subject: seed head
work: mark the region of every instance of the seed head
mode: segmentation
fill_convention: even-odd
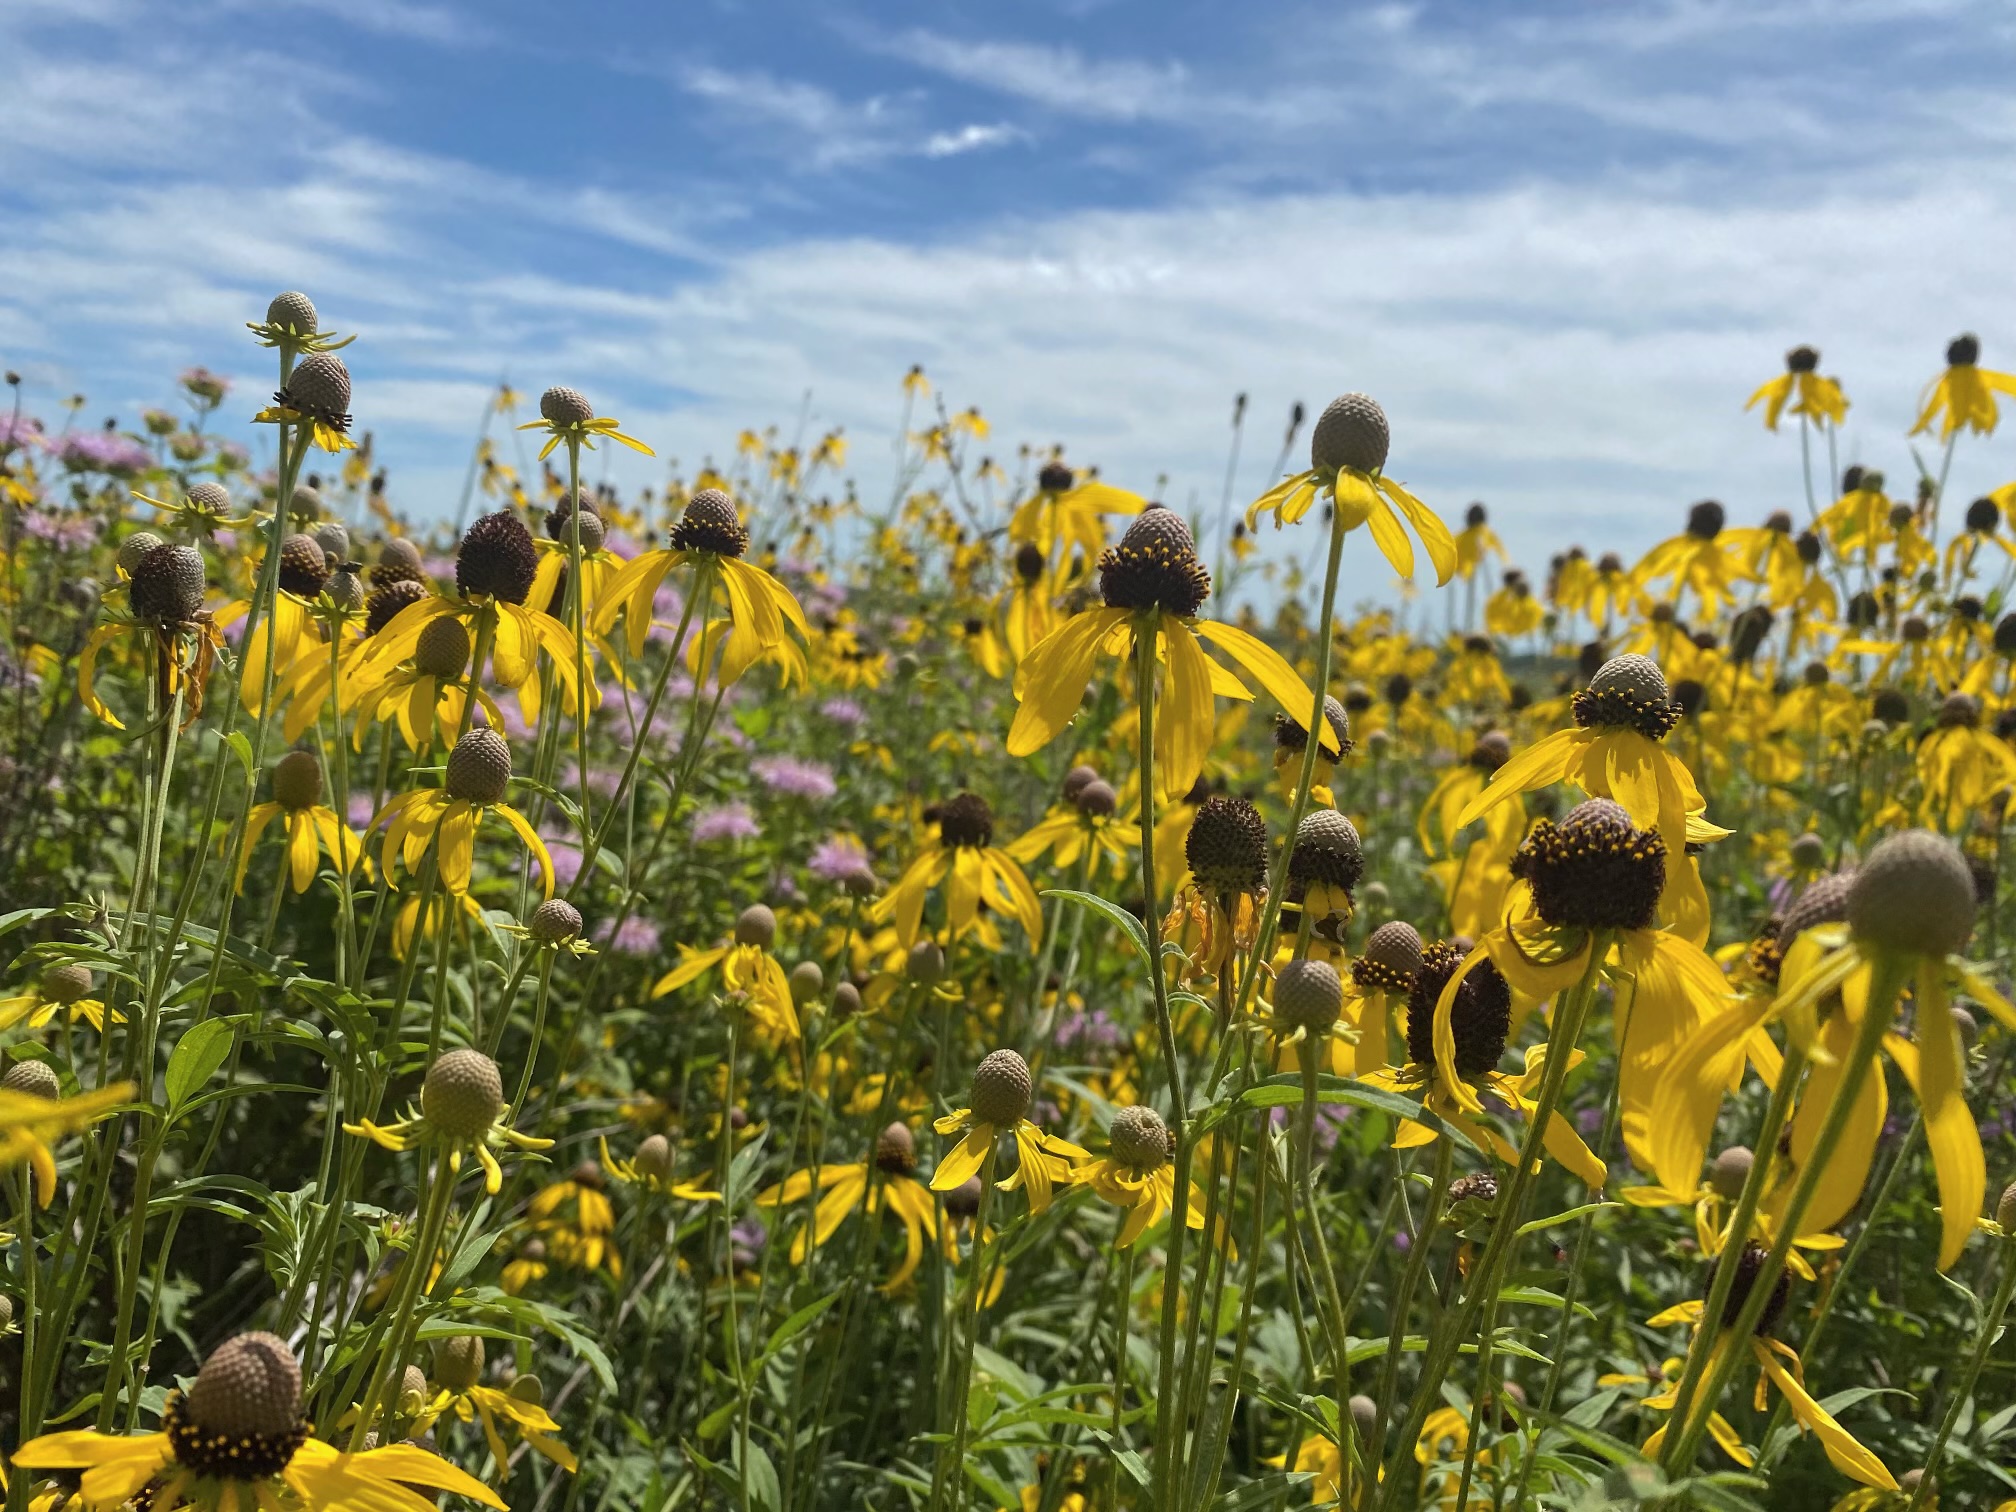
[[[673,550],[705,552],[724,557],[739,558],[746,553],[750,539],[748,531],[741,523],[734,501],[722,490],[709,488],[700,490],[691,496],[670,536],[670,543]]]
[[[1174,512],[1158,505],[1145,508],[1128,528],[1119,543],[1102,554],[1098,562],[1101,597],[1106,606],[1136,610],[1161,610],[1184,618],[1196,613],[1210,592],[1210,574],[1199,559],[1188,527]]]
[[[633,1157],[634,1170],[648,1179],[666,1181],[670,1179],[674,1166],[674,1153],[667,1137],[662,1134],[651,1134],[639,1143]]]
[[[1367,394],[1353,392],[1331,401],[1318,419],[1311,435],[1311,464],[1318,470],[1350,469],[1368,474],[1384,468],[1390,448],[1390,428],[1382,407]]]
[[[166,544],[163,538],[155,533],[143,530],[134,532],[123,539],[116,554],[116,564],[130,577],[134,574],[143,558],[154,549]]]
[[[991,844],[993,828],[993,815],[987,801],[970,791],[962,791],[941,805],[939,820],[941,844],[947,849],[959,847],[983,848]]]
[[[2011,1182],[2003,1191],[1998,1201],[1995,1214],[1998,1225],[2003,1229],[2005,1237],[2016,1237],[2016,1182]]]
[[[89,968],[73,963],[58,963],[45,968],[39,978],[38,991],[45,1000],[66,1006],[84,999],[90,992],[94,984],[93,974]]]
[[[916,1171],[918,1164],[914,1137],[908,1127],[899,1120],[887,1125],[878,1136],[875,1149],[875,1166],[886,1174],[908,1176]]]
[[[275,396],[280,405],[305,415],[335,430],[346,431],[350,425],[351,379],[343,360],[332,352],[317,352],[303,357],[290,374],[286,384]]]
[[[977,1066],[973,1076],[969,1105],[976,1121],[1003,1129],[1018,1124],[1028,1113],[1032,1095],[1032,1078],[1027,1064],[1016,1051],[1000,1049],[989,1053]]]
[[[920,939],[911,948],[906,959],[905,970],[907,979],[925,985],[935,984],[943,978],[947,966],[943,950],[934,939]]]
[[[1980,701],[1968,693],[1956,691],[1947,695],[1942,702],[1938,717],[1939,728],[1977,728],[1981,722],[1982,712]]]
[[[508,745],[499,733],[487,727],[476,727],[463,734],[452,749],[446,762],[446,788],[451,797],[479,805],[495,804],[503,799],[512,775],[512,762]]]
[[[61,1083],[58,1074],[47,1062],[40,1060],[21,1060],[8,1067],[4,1075],[0,1077],[0,1090],[52,1101],[58,1100],[61,1095]]]
[[[1317,809],[1305,814],[1298,828],[1287,871],[1291,881],[1306,887],[1313,882],[1349,890],[1357,885],[1365,869],[1361,841],[1353,823],[1337,810]]]
[[[403,1369],[397,1399],[398,1415],[410,1417],[418,1414],[430,1396],[425,1372],[416,1365],[408,1364]]]
[[[542,903],[533,911],[527,926],[532,938],[540,944],[554,945],[566,943],[579,937],[583,928],[582,916],[574,905],[563,898],[553,898]]]
[[[1327,1033],[1337,1022],[1342,1007],[1343,987],[1335,968],[1323,960],[1293,960],[1279,970],[1274,986],[1274,1004],[1276,1015],[1285,1022],[1314,1036]]]
[[[774,911],[767,905],[758,903],[748,906],[739,914],[734,929],[734,941],[740,945],[751,945],[767,950],[774,941],[777,927]]]
[[[1819,836],[1809,831],[1794,839],[1788,849],[1789,856],[1795,866],[1802,870],[1814,870],[1824,861],[1826,852],[1825,841]]]
[[[504,510],[480,517],[472,524],[461,542],[456,561],[456,587],[463,597],[485,595],[521,605],[529,595],[538,569],[538,553],[528,529],[514,513]]]
[[[1264,818],[1251,802],[1232,795],[1213,795],[1197,808],[1185,842],[1185,858],[1198,885],[1210,892],[1256,894],[1265,886],[1268,861],[1268,831]]]
[[[1354,1394],[1349,1399],[1348,1405],[1358,1433],[1361,1439],[1368,1437],[1377,1426],[1379,1415],[1377,1402],[1369,1396],[1362,1394]]]
[[[281,546],[279,575],[281,588],[302,598],[318,597],[332,572],[327,555],[313,536],[298,533],[286,537]]]
[[[381,549],[377,563],[370,570],[370,579],[374,587],[382,588],[401,581],[426,582],[426,575],[423,560],[417,548],[409,540],[394,538],[387,541]]]
[[[1068,491],[1074,484],[1074,474],[1071,468],[1060,461],[1053,459],[1043,465],[1038,474],[1038,486],[1041,491],[1054,494]]]
[[[341,522],[332,520],[319,523],[313,533],[313,537],[333,565],[349,559],[351,544],[349,531]]]
[[[312,300],[304,293],[289,291],[277,295],[270,301],[266,315],[266,323],[278,330],[301,336],[315,335],[318,330],[318,315]]]
[[[1978,363],[1980,354],[1980,342],[1978,337],[1971,333],[1964,333],[1949,343],[1946,353],[1948,366],[1972,367]]]
[[[1872,696],[1871,711],[1874,718],[1887,725],[1895,726],[1907,722],[1910,717],[1910,707],[1908,699],[1902,691],[1894,688],[1878,689]],[[2016,650],[2016,633],[2012,633],[2012,650]],[[2012,626],[2012,632],[2016,632],[2016,626]]]
[[[817,1001],[822,996],[824,988],[823,971],[817,961],[804,961],[793,967],[788,979],[791,997],[794,1003],[801,1005]]]
[[[1076,800],[1076,805],[1081,814],[1090,817],[1111,817],[1117,810],[1117,795],[1111,785],[1102,780],[1095,779],[1080,790]]]
[[[411,579],[398,579],[376,589],[367,597],[365,631],[367,637],[374,636],[384,630],[402,611],[428,596],[428,589],[424,582]]]
[[[148,551],[132,570],[129,603],[136,618],[159,625],[181,625],[192,621],[201,612],[207,581],[202,555],[190,546],[163,544]]]
[[[1877,948],[1926,957],[1939,957],[1961,950],[1971,933],[1977,902],[1972,874],[1957,845],[1929,830],[1911,830],[1892,835],[1878,844],[1865,859],[1847,893],[1846,918],[1856,938]]]
[[[301,1374],[299,1363],[285,1341],[268,1331],[243,1333],[222,1343],[204,1360],[183,1404],[192,1423],[207,1433],[238,1438],[256,1435],[278,1437],[292,1433],[300,1424]]]
[[[852,982],[842,981],[834,988],[832,1010],[836,1018],[844,1019],[861,1012],[862,1002],[858,988]]]
[[[593,407],[579,391],[569,387],[556,386],[543,391],[539,403],[540,416],[545,420],[556,425],[582,425],[596,417]]]
[[[504,1105],[501,1071],[496,1062],[478,1050],[464,1047],[448,1051],[439,1056],[428,1069],[422,1085],[421,1110],[428,1122],[454,1139],[470,1141],[482,1138],[493,1126]]]
[[[1968,530],[1981,534],[1992,533],[2002,521],[2001,509],[1994,499],[1986,496],[1975,499],[1968,507],[1965,516],[1965,525]]]
[[[1739,1198],[1754,1165],[1754,1154],[1747,1146],[1733,1145],[1720,1152],[1711,1164],[1709,1182],[1714,1191],[1724,1199],[1733,1202]]]
[[[1423,942],[1414,926],[1402,920],[1392,920],[1375,928],[1367,939],[1363,954],[1353,967],[1355,984],[1363,991],[1382,991],[1392,994],[1408,994],[1423,964]]]
[[[1275,714],[1274,737],[1277,749],[1298,753],[1305,751],[1308,741],[1308,732],[1296,717],[1284,712]],[[1325,695],[1325,721],[1336,740],[1339,752],[1346,753],[1352,749],[1349,716],[1343,704],[1335,695]]]
[[[1092,766],[1080,764],[1071,768],[1066,774],[1061,785],[1061,795],[1066,802],[1076,803],[1079,794],[1088,784],[1099,780],[1099,774]]]
[[[1734,1324],[1757,1282],[1769,1253],[1767,1246],[1754,1239],[1746,1243],[1736,1260],[1736,1272],[1718,1326],[1726,1329]],[[1789,1298],[1790,1272],[1782,1268],[1754,1329],[1758,1336],[1768,1336],[1781,1316]],[[1703,1291],[1704,1299],[1711,1293],[1720,1255],[1709,1264]]]
[[[1117,1109],[1109,1128],[1109,1146],[1112,1157],[1119,1163],[1140,1174],[1149,1174],[1159,1170],[1168,1163],[1171,1153],[1171,1133],[1161,1116],[1151,1107],[1135,1105]]]
[[[944,1201],[947,1214],[955,1219],[971,1219],[977,1215],[982,1195],[982,1185],[977,1175],[944,1193]]]
[[[1512,859],[1510,871],[1531,884],[1536,910],[1547,924],[1590,930],[1640,930],[1650,928],[1664,884],[1667,846],[1656,830],[1638,830],[1619,803],[1597,797],[1575,807],[1558,826],[1546,818],[1539,819]]]
[[[1713,540],[1723,528],[1726,521],[1726,511],[1720,502],[1712,500],[1703,500],[1691,506],[1686,529],[1688,535],[1704,540]]]
[[[1495,965],[1486,957],[1471,967],[1457,991],[1450,1016],[1455,1045],[1455,1072],[1463,1078],[1475,1078],[1496,1069],[1510,1030],[1511,988]],[[1410,1060],[1421,1067],[1434,1064],[1433,1022],[1438,999],[1468,953],[1457,941],[1443,941],[1427,946],[1409,997],[1407,1036]]]
[[[462,620],[449,617],[438,617],[427,622],[417,639],[413,656],[416,670],[425,675],[441,678],[459,678],[467,670],[472,650],[472,637]]]
[[[440,1339],[435,1343],[433,1353],[433,1373],[436,1381],[453,1393],[465,1392],[480,1382],[485,1364],[485,1344],[480,1334]]]
[[[311,524],[320,520],[323,510],[323,500],[320,491],[311,483],[298,484],[290,497],[288,514],[291,519],[306,524]]]
[[[1032,543],[1024,543],[1017,549],[1014,560],[1016,574],[1024,584],[1033,585],[1041,579],[1047,563],[1044,551]]]
[[[1675,706],[1665,677],[1656,663],[1641,654],[1627,653],[1607,660],[1591,679],[1588,689],[1572,699],[1573,717],[1581,727],[1628,726],[1653,739],[1661,739],[1681,719],[1681,710]]]
[[[1804,344],[1788,351],[1785,358],[1788,371],[1795,374],[1815,372],[1821,357],[1816,349]]]
[[[321,803],[324,793],[321,765],[314,753],[304,750],[288,751],[277,761],[272,771],[272,789],[274,798],[283,808],[296,811],[314,808]]]

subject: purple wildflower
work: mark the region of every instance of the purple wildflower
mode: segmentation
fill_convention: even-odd
[[[817,801],[833,797],[838,787],[830,769],[821,764],[785,755],[760,757],[751,764],[752,772],[770,791],[787,796]]]
[[[867,724],[867,715],[860,705],[849,699],[835,696],[827,699],[820,705],[819,712],[825,719],[854,731]]]
[[[146,447],[128,437],[112,432],[74,432],[63,437],[57,448],[59,458],[66,467],[75,472],[102,472],[116,476],[134,476],[152,466],[153,457]]]
[[[748,806],[738,801],[697,812],[692,823],[692,840],[699,845],[753,838],[761,833],[761,829]]]
[[[608,919],[595,928],[595,937],[615,953],[637,957],[654,956],[660,951],[661,933],[657,924],[632,916],[611,934]]]
[[[815,877],[825,882],[840,885],[856,882],[872,885],[875,879],[870,858],[860,842],[849,836],[837,835],[818,843],[806,861],[807,870]]]
[[[48,443],[41,421],[33,416],[16,417],[11,414],[0,415],[0,450],[33,446],[47,447]]]

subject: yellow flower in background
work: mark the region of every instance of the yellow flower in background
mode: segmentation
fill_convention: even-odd
[[[929,1189],[914,1178],[918,1165],[914,1137],[908,1127],[900,1121],[889,1124],[876,1139],[873,1168],[863,1162],[825,1164],[793,1172],[782,1182],[764,1189],[753,1199],[758,1206],[796,1212],[817,1192],[813,1215],[796,1230],[789,1253],[792,1265],[801,1265],[812,1250],[824,1245],[851,1212],[870,1214],[884,1208],[896,1215],[904,1229],[905,1251],[902,1260],[880,1288],[885,1294],[896,1292],[916,1273],[928,1243],[940,1241],[937,1204]],[[943,1237],[948,1260],[957,1258],[949,1233]]]
[[[100,1120],[133,1099],[136,1086],[124,1081],[66,1099],[61,1094],[61,1079],[47,1061],[20,1060],[8,1072],[9,1085],[0,1088],[0,1171],[27,1163],[32,1173],[37,1204],[46,1208],[55,1195],[57,1172],[50,1142]]]
[[[1745,411],[1765,403],[1764,422],[1769,430],[1776,431],[1782,416],[1788,412],[1819,425],[1843,425],[1849,405],[1837,379],[1818,374],[1819,354],[1813,347],[1801,345],[1786,353],[1786,372],[1760,386],[1745,403]]]
[[[1982,712],[1980,701],[1968,692],[1949,693],[1940,706],[1937,727],[1918,744],[1914,759],[1923,794],[1919,809],[1920,821],[1950,834],[1958,831],[1998,791],[2016,783],[2016,753],[2002,737],[1981,728]]]
[[[1503,563],[1508,557],[1502,541],[1488,523],[1488,511],[1482,502],[1474,502],[1466,508],[1464,528],[1455,534],[1456,575],[1466,581],[1472,580],[1482,568],[1487,558],[1494,557]]]
[[[31,1029],[44,1027],[62,1012],[72,1025],[80,1018],[102,1033],[107,1015],[106,1004],[93,994],[94,976],[90,968],[75,962],[56,962],[44,968],[34,986],[0,1001],[0,1032],[24,1024]],[[114,1010],[112,1016],[115,1022],[124,1022],[124,1015]]]
[[[701,1202],[721,1200],[722,1194],[698,1184],[677,1179],[674,1152],[669,1139],[664,1134],[652,1134],[640,1141],[630,1162],[612,1157],[605,1136],[598,1139],[602,1167],[620,1183],[641,1186],[652,1192],[679,1200]]]
[[[1898,1483],[1883,1462],[1849,1433],[1806,1389],[1797,1352],[1770,1334],[1788,1301],[1789,1279],[1781,1275],[1750,1339],[1736,1340],[1731,1328],[1759,1279],[1767,1247],[1752,1240],[1736,1257],[1737,1273],[1722,1319],[1716,1321],[1710,1349],[1718,1357],[1732,1350],[1746,1349],[1760,1369],[1754,1404],[1760,1412],[1768,1407],[1767,1389],[1775,1388],[1784,1398],[1798,1427],[1816,1435],[1829,1461],[1844,1474],[1864,1484],[1894,1491]],[[1696,1403],[1693,1411],[1709,1410],[1709,1433],[1736,1462],[1747,1467],[1755,1461],[1731,1425],[1707,1404]],[[1706,1301],[1698,1298],[1674,1306],[1647,1320],[1647,1327],[1668,1327],[1685,1322],[1696,1330],[1695,1348],[1700,1346]],[[1675,1376],[1666,1390],[1642,1402],[1649,1409],[1671,1411],[1676,1405],[1681,1381]],[[1668,1427],[1662,1425],[1643,1445],[1643,1453],[1654,1456],[1663,1444]],[[1716,1266],[1729,1257],[1717,1256]]]
[[[595,416],[592,405],[576,389],[557,386],[545,390],[540,399],[541,419],[517,426],[519,430],[545,430],[549,435],[537,458],[542,462],[563,443],[592,450],[597,437],[610,439],[646,456],[657,455],[648,445],[619,431],[617,419]]]
[[[287,839],[286,871],[292,892],[304,893],[314,880],[324,848],[341,875],[347,878],[362,853],[363,839],[321,801],[324,795],[320,760],[313,752],[298,750],[284,755],[272,770],[273,800],[256,805],[249,811],[235,871],[235,886],[241,894],[252,852],[272,821],[281,819]]]
[[[1236,627],[1196,616],[1209,591],[1209,573],[1198,559],[1188,527],[1172,512],[1158,506],[1143,511],[1120,542],[1101,557],[1099,575],[1104,606],[1074,615],[1029,653],[1015,670],[1018,708],[1006,742],[1010,756],[1029,756],[1046,745],[1075,719],[1099,657],[1106,653],[1132,662],[1139,638],[1152,637],[1164,680],[1155,723],[1155,776],[1164,796],[1182,796],[1197,782],[1215,735],[1215,700],[1219,695],[1244,700],[1253,696],[1239,680],[1204,654],[1199,642],[1206,639],[1231,657],[1288,711],[1311,709],[1315,699],[1302,677],[1266,643]],[[1320,733],[1325,749],[1337,750],[1336,734],[1327,727]]]
[[[718,686],[726,689],[758,661],[774,658],[801,682],[807,680],[805,657],[786,631],[795,631],[800,640],[810,639],[810,630],[797,600],[783,584],[762,569],[743,560],[750,540],[732,499],[720,489],[706,489],[692,495],[671,535],[669,548],[642,553],[628,563],[608,582],[593,618],[594,635],[608,637],[620,617],[624,621],[630,657],[640,657],[654,621],[654,604],[661,583],[676,566],[691,565],[697,570],[688,591],[708,598],[717,581],[726,598],[727,616],[704,627],[700,636],[688,638],[687,664],[697,675],[706,658],[726,640],[718,673]]]
[[[615,1216],[600,1166],[593,1160],[582,1160],[564,1177],[541,1188],[528,1202],[527,1214],[536,1232],[543,1237],[554,1260],[589,1270],[605,1269],[612,1278],[622,1277],[623,1260],[614,1240]]]
[[[1001,1190],[1026,1189],[1031,1212],[1040,1214],[1049,1206],[1055,1186],[1070,1183],[1076,1164],[1090,1159],[1089,1151],[1043,1130],[1027,1118],[1033,1089],[1029,1068],[1018,1053],[1002,1048],[982,1059],[973,1076],[971,1106],[958,1108],[935,1121],[934,1127],[941,1135],[961,1135],[960,1142],[940,1160],[929,1187],[940,1194],[954,1190],[983,1171],[1001,1135],[1011,1135],[1017,1147],[1018,1165],[1013,1175],[996,1183]]]
[[[1926,387],[1920,414],[1910,433],[1914,435],[1928,431],[1937,421],[1940,441],[1949,441],[1963,426],[1981,435],[1992,434],[2000,418],[1996,394],[2016,395],[2016,376],[1979,367],[1980,341],[1974,334],[1963,334],[1950,342],[1946,352],[1948,367]]]
[[[963,791],[938,807],[936,844],[927,843],[890,891],[873,906],[869,915],[876,923],[893,922],[899,942],[907,949],[919,940],[924,908],[931,889],[949,880],[946,899],[946,925],[954,939],[974,928],[983,902],[1019,921],[1033,946],[1041,942],[1043,930],[1042,905],[1023,871],[1009,852],[993,844],[994,819],[990,806],[976,794]]]
[[[1414,528],[1435,567],[1437,586],[1447,583],[1457,570],[1457,546],[1446,525],[1411,492],[1384,475],[1391,435],[1383,409],[1367,395],[1352,393],[1332,401],[1311,432],[1311,468],[1282,481],[1248,506],[1247,525],[1255,528],[1261,513],[1273,512],[1277,526],[1300,521],[1320,495],[1330,497],[1346,532],[1368,526],[1376,544],[1400,578],[1412,580],[1415,556],[1401,519]]]
[[[390,801],[373,820],[372,827],[385,826],[380,858],[389,879],[395,879],[400,866],[413,873],[434,844],[439,880],[453,898],[467,895],[471,880],[475,838],[485,816],[495,813],[522,839],[538,863],[546,899],[552,897],[554,885],[553,859],[544,841],[519,811],[502,800],[512,778],[510,750],[495,730],[479,727],[463,735],[448,755],[444,787],[416,789]]]
[[[770,953],[776,930],[776,915],[767,905],[755,904],[741,911],[729,941],[705,951],[680,944],[680,964],[657,980],[650,993],[654,999],[675,992],[718,968],[722,974],[722,991],[745,1006],[761,1038],[768,1044],[796,1043],[802,1033],[785,971]]]
[[[459,1172],[464,1154],[474,1153],[483,1171],[485,1190],[493,1196],[501,1190],[502,1170],[492,1150],[506,1146],[535,1153],[551,1148],[554,1140],[526,1135],[497,1123],[505,1108],[501,1071],[494,1060],[471,1047],[445,1051],[430,1065],[423,1080],[418,1107],[397,1123],[382,1126],[368,1119],[343,1126],[345,1131],[394,1152],[440,1149],[446,1152],[451,1172]]]
[[[1074,1179],[1126,1214],[1115,1242],[1117,1248],[1130,1248],[1150,1226],[1172,1213],[1175,1201],[1174,1175],[1169,1163],[1174,1139],[1162,1118],[1152,1108],[1137,1105],[1118,1109],[1109,1128],[1109,1153],[1103,1157],[1090,1157],[1074,1171]],[[1191,1229],[1203,1229],[1206,1218],[1194,1186],[1185,1196],[1185,1224]]]
[[[432,1354],[433,1376],[438,1388],[424,1404],[411,1428],[415,1436],[430,1432],[442,1414],[451,1412],[462,1422],[479,1421],[500,1483],[510,1476],[510,1457],[497,1423],[501,1419],[515,1428],[528,1446],[568,1473],[577,1470],[576,1456],[557,1438],[561,1426],[543,1409],[543,1387],[536,1376],[519,1376],[506,1391],[481,1384],[485,1360],[484,1339],[479,1335],[461,1335],[436,1340]]]
[[[1081,480],[1069,466],[1054,457],[1040,468],[1036,490],[1012,512],[1008,532],[1009,542],[1034,549],[1038,563],[1057,562],[1057,574],[1063,586],[1089,572],[1106,539],[1103,515],[1135,515],[1147,506],[1142,496],[1111,486],[1088,474]]]

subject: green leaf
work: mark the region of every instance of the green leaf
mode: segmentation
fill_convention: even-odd
[[[1544,1217],[1531,1220],[1521,1225],[1517,1232],[1520,1236],[1563,1225],[1586,1215],[1592,1215],[1603,1210],[1621,1208],[1624,1204],[1612,1201],[1596,1201]]]
[[[1561,1295],[1537,1286],[1514,1285],[1502,1288],[1497,1296],[1500,1303],[1540,1305],[1559,1309],[1563,1301]],[[1576,1314],[1593,1320],[1597,1315],[1586,1305],[1578,1301],[1575,1306]]]
[[[224,743],[237,757],[248,782],[252,782],[254,775],[254,756],[252,743],[243,731],[234,731],[224,738]]]
[[[785,1345],[800,1334],[844,1295],[842,1291],[835,1291],[793,1313],[771,1333],[767,1341],[763,1356],[766,1361]]]
[[[171,1117],[206,1083],[229,1055],[235,1034],[233,1022],[223,1018],[211,1018],[196,1024],[182,1036],[170,1058],[165,1076],[169,1112]]]
[[[1147,933],[1140,920],[1124,909],[1108,900],[1086,892],[1064,889],[1049,889],[1042,893],[1043,897],[1054,897],[1090,910],[1104,917],[1121,928],[1145,961],[1149,958],[1150,945]]]
[[[781,1508],[781,1488],[775,1468],[766,1450],[753,1439],[744,1439],[738,1436],[734,1446],[734,1455],[747,1486],[750,1506],[773,1509]]]
[[[1307,1485],[1316,1478],[1310,1472],[1283,1472],[1256,1480],[1220,1496],[1212,1504],[1213,1512],[1242,1512],[1264,1506],[1285,1505],[1285,1493]]]

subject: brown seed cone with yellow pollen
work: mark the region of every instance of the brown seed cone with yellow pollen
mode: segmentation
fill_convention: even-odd
[[[539,565],[538,551],[528,528],[516,515],[505,509],[479,518],[468,529],[457,552],[456,585],[462,597],[488,596],[521,606],[530,595]]]
[[[1509,1037],[1512,1000],[1510,985],[1487,957],[1473,964],[1457,991],[1451,1013],[1451,1028],[1456,1048],[1455,1069],[1460,1078],[1475,1079],[1496,1070]],[[1437,1001],[1465,958],[1465,952],[1449,941],[1440,941],[1426,947],[1408,1000],[1407,1039],[1410,1061],[1421,1067],[1434,1066],[1434,1023]]]
[[[1536,909],[1543,921],[1551,926],[1589,930],[1636,931],[1652,927],[1665,880],[1666,844],[1656,831],[1637,829],[1621,805],[1599,797],[1578,805],[1558,825],[1542,817],[1509,863],[1511,873],[1530,884]]]
[[[1140,611],[1157,610],[1186,618],[1196,614],[1210,593],[1210,574],[1199,559],[1189,528],[1172,510],[1152,505],[1137,516],[1117,545],[1102,553],[1098,563],[1101,598],[1108,607]]]
[[[1199,805],[1185,840],[1185,859],[1199,887],[1211,893],[1257,894],[1265,887],[1268,858],[1268,829],[1264,818],[1249,800],[1229,795],[1214,795]]]
[[[287,1466],[309,1434],[310,1426],[301,1413],[301,1370],[286,1341],[269,1332],[251,1332],[231,1338],[210,1353],[186,1395],[170,1399],[163,1421],[177,1464],[200,1475],[236,1480],[260,1480],[276,1475]]]
[[[1379,991],[1402,995],[1409,993],[1423,965],[1424,949],[1420,935],[1413,925],[1401,920],[1392,920],[1376,928],[1367,939],[1364,951],[1353,967],[1354,983],[1361,992]]]
[[[1652,658],[1629,652],[1611,659],[1601,666],[1585,691],[1576,694],[1571,701],[1575,723],[1584,728],[1608,726],[1633,728],[1650,739],[1662,739],[1679,722],[1683,712],[1673,700],[1664,674]]]
[[[709,488],[700,490],[691,496],[669,538],[672,550],[702,552],[739,559],[746,553],[750,538],[747,529],[742,525],[734,502],[724,491]]]

